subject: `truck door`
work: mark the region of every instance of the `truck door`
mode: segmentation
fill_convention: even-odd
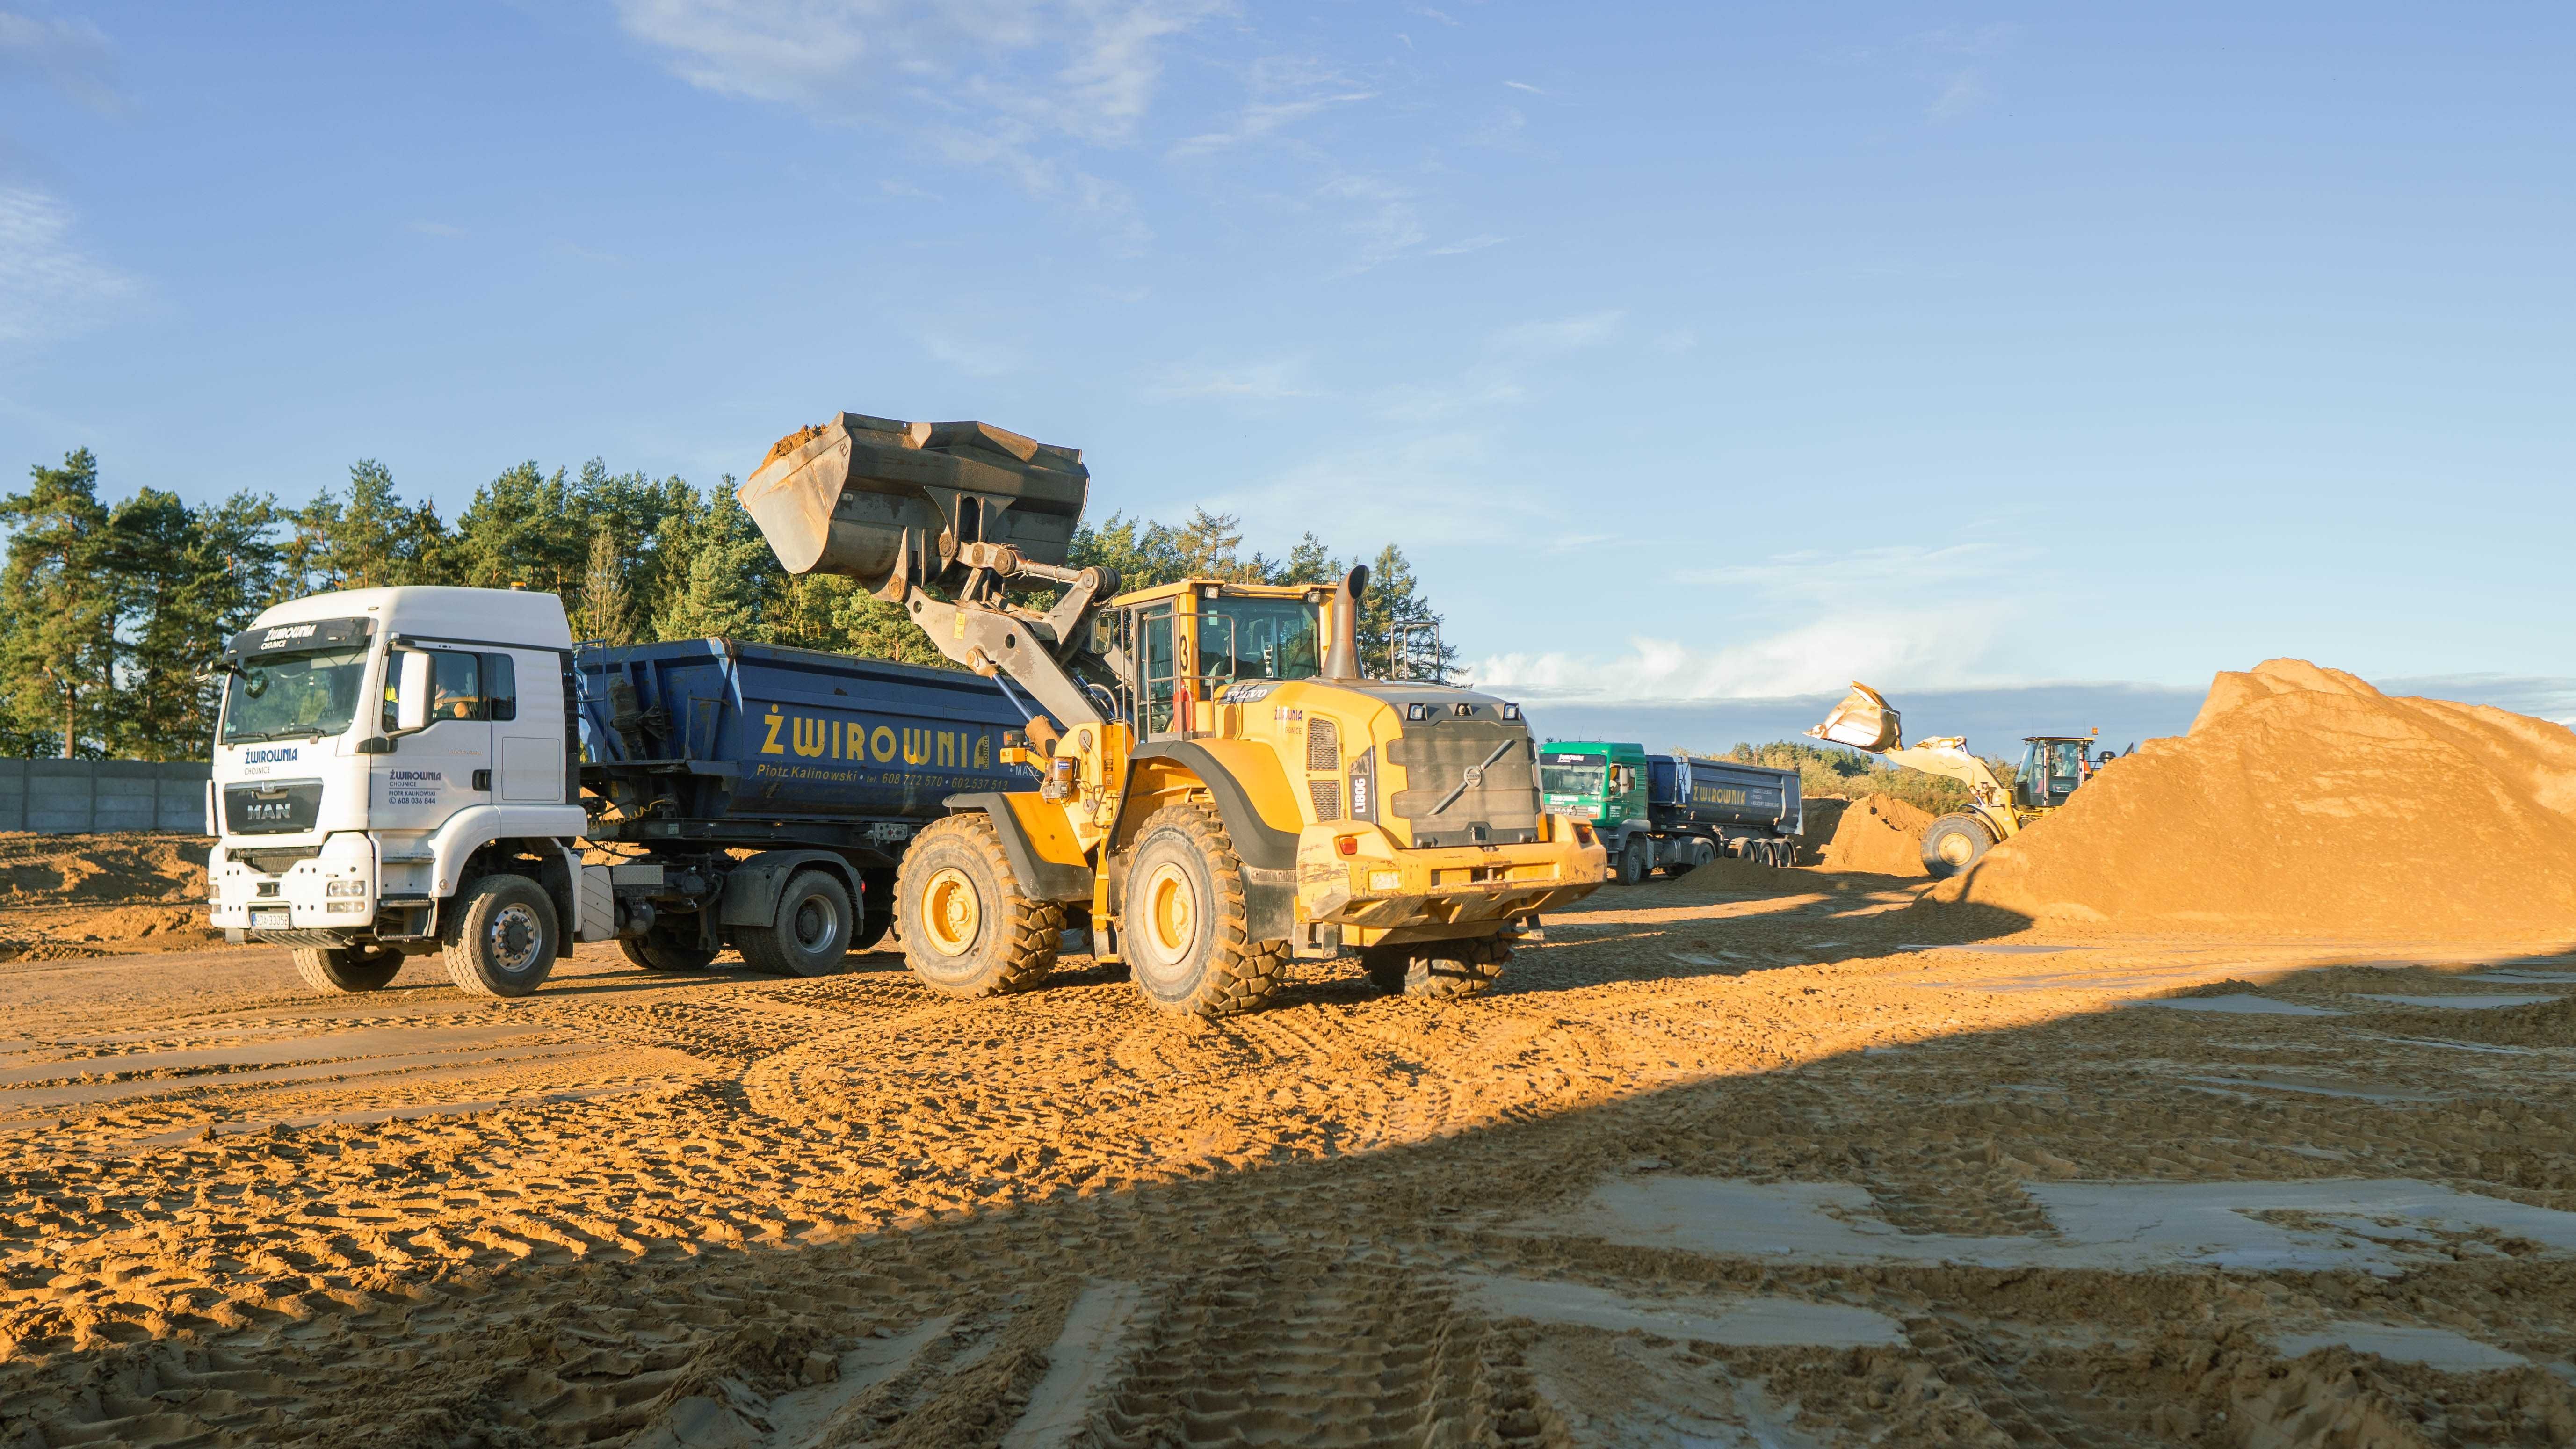
[[[564,735],[559,694],[540,687],[521,695],[517,686],[519,657],[504,652],[482,655],[488,707],[499,746],[498,797],[504,803],[564,804]],[[553,676],[539,661],[541,656],[526,656],[530,679],[543,683]]]
[[[371,824],[387,830],[433,830],[459,809],[491,799],[492,726],[485,690],[484,655],[432,645],[417,648],[430,657],[428,721],[423,728],[395,740],[395,752],[375,758]],[[389,736],[397,731],[404,657],[414,648],[390,650],[385,677],[382,726]]]

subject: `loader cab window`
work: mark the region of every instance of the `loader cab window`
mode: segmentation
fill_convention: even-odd
[[[2082,781],[2084,770],[2084,742],[2079,740],[2030,740],[2014,782],[2015,801],[2024,808],[2046,808],[2064,803]]]
[[[1150,735],[1166,734],[1173,729],[1176,691],[1180,674],[1173,607],[1167,603],[1147,608],[1137,621],[1138,659],[1145,734]]]
[[[1299,599],[1220,598],[1203,601],[1197,619],[1198,657],[1210,697],[1234,681],[1307,679],[1320,672],[1319,607]]]

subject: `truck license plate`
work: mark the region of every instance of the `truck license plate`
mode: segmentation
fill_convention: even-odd
[[[251,915],[251,928],[258,930],[289,930],[290,911],[282,909],[267,910],[252,910]]]

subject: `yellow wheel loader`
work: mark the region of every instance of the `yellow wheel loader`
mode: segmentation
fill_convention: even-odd
[[[2005,785],[1983,759],[1967,750],[1964,736],[1932,738],[1907,747],[1902,741],[1901,714],[1875,690],[1855,681],[1851,692],[1808,735],[1868,752],[1907,768],[1964,782],[1971,796],[1965,809],[1939,817],[1925,830],[1921,860],[1934,878],[1946,878],[1965,870],[1996,843],[2013,837],[2035,820],[2062,805],[2108,756],[2096,758],[2089,751],[2095,737],[2025,736],[2025,751],[2011,786]]]
[[[1328,586],[1266,586],[1196,578],[1120,595],[1108,570],[1066,566],[1090,480],[1080,454],[978,423],[925,424],[847,413],[781,440],[737,494],[790,574],[841,573],[906,611],[950,658],[1029,697],[1027,743],[1005,757],[1039,772],[1036,789],[946,795],[950,815],[918,833],[904,853],[895,893],[896,925],[909,966],[934,989],[967,998],[1031,989],[1050,972],[1067,925],[1088,931],[1095,960],[1124,963],[1152,1005],[1210,1017],[1255,1009],[1281,987],[1289,960],[1357,954],[1370,979],[1392,993],[1469,995],[1495,980],[1519,930],[1598,888],[1608,870],[1590,825],[1541,810],[1532,737],[1515,703],[1434,682],[1363,678],[1355,633],[1366,570]]]

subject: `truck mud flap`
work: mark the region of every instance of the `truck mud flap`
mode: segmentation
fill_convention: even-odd
[[[1087,866],[1067,864],[1047,859],[1040,854],[1004,793],[972,793],[947,796],[943,802],[953,814],[979,810],[991,819],[1015,875],[1031,896],[1048,901],[1090,903],[1093,895],[1094,872]]]
[[[849,892],[854,906],[861,900],[861,882],[846,860],[837,854],[820,850],[784,850],[758,853],[726,875],[718,910],[717,922],[724,926],[769,927],[776,923],[779,896],[796,871],[811,867],[829,870]]]

